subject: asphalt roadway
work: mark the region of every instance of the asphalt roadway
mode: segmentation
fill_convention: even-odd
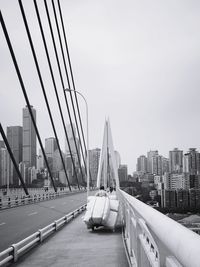
[[[42,228],[46,226],[56,220],[86,203],[86,192],[82,193],[76,193],[62,197],[52,200],[44,201],[29,205],[21,206],[0,211],[0,252],[7,248],[11,245],[18,242]]]

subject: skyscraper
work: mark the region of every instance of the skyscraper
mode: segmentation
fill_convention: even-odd
[[[137,160],[137,170],[138,172],[147,173],[147,157],[145,155],[141,155]]]
[[[182,173],[183,169],[183,151],[178,149],[179,148],[174,148],[174,150],[170,151],[169,152],[169,162],[170,172],[173,173]]]
[[[20,126],[9,126],[11,127],[7,127],[7,139],[15,159],[17,166],[22,160],[22,127]],[[18,185],[19,183],[19,181],[17,173],[14,167],[10,157],[8,157],[7,167],[7,171],[9,178],[9,183],[11,184]]]
[[[77,167],[78,163],[78,158],[77,151],[78,149],[79,159],[80,157],[80,145],[79,140],[76,136],[76,129],[74,124],[73,123],[71,128],[71,126],[69,123],[66,128],[67,128],[67,133],[69,141],[70,148],[69,150],[69,147],[67,141],[65,143],[65,152],[68,158],[70,155],[70,149],[71,149],[72,154],[75,161],[75,164]],[[73,127],[74,134],[75,136],[75,141],[74,138],[72,130],[72,127]]]
[[[153,157],[157,155],[158,155],[158,151],[156,149],[155,151],[151,151],[147,152],[147,169],[148,173],[153,174]]]
[[[0,148],[0,186],[3,186],[7,184],[7,150],[4,148]]]
[[[127,165],[123,164],[122,166],[121,164],[118,170],[119,181],[121,182],[122,181],[127,181],[128,177],[128,170]]]
[[[26,167],[31,167],[35,166],[36,168],[36,134],[33,123],[30,116],[28,108],[27,107],[23,108],[23,162],[25,163]],[[35,122],[36,122],[36,110],[31,106],[32,111]]]
[[[162,175],[162,156],[160,155],[154,155],[152,158],[152,174],[158,175]]]
[[[96,185],[97,179],[98,170],[100,155],[101,149],[97,148],[95,149],[89,150],[89,164],[90,168],[91,180],[92,185]]]
[[[53,158],[53,154],[54,152],[57,148],[57,143],[55,138],[53,137],[49,137],[51,138],[46,138],[45,141],[45,153],[47,158]]]
[[[200,176],[199,178],[200,172],[200,153],[195,149],[197,148],[190,148],[188,153],[184,154],[183,167],[184,173],[186,173],[189,175],[190,179],[190,188],[200,188]]]

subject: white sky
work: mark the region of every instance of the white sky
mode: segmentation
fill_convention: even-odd
[[[89,118],[90,148],[101,147],[105,117],[109,116],[115,149],[119,151],[123,163],[128,164],[129,174],[135,170],[136,158],[151,149],[158,149],[161,155],[168,156],[168,151],[177,146],[185,151],[190,147],[195,147],[199,149],[200,125],[199,121],[200,107],[200,29],[200,1],[196,0],[151,0],[100,0],[61,0],[67,34],[77,90],[83,93],[88,100],[89,110]],[[53,135],[36,73],[17,1],[9,0],[1,0],[0,7],[9,32],[32,105],[37,109],[37,123],[43,139]],[[22,109],[25,103],[1,28],[0,31],[0,120],[5,128],[10,125],[22,125]],[[43,47],[32,1],[23,1],[33,36],[39,61],[62,146],[64,147],[64,135],[56,103]],[[83,101],[79,99],[83,122],[85,128],[85,107]],[[56,74],[60,97],[63,97],[56,66],[54,63],[54,70]],[[47,25],[42,1],[39,0],[44,26]],[[51,60],[55,63],[52,47],[50,43]],[[46,38],[50,41],[48,28]],[[64,108],[67,123],[68,118]]]

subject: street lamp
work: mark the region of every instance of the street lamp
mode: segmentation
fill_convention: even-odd
[[[69,89],[68,88],[63,90],[66,92],[74,92],[78,94],[83,98],[86,105],[86,122],[87,126],[86,124],[87,134],[87,199],[89,195],[89,133],[88,118],[88,105],[86,100],[82,93],[78,92],[80,91]]]

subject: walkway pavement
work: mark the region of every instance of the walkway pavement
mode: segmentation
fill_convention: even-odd
[[[124,267],[128,266],[122,239],[121,231],[112,232],[108,230],[98,228],[93,232],[87,229],[82,219],[83,215],[82,214],[65,226],[53,236],[21,258],[20,258],[18,262],[11,266],[30,267],[48,267],[46,266],[61,267],[67,266],[84,267],[88,266],[95,267],[105,267],[109,266],[118,267]]]

